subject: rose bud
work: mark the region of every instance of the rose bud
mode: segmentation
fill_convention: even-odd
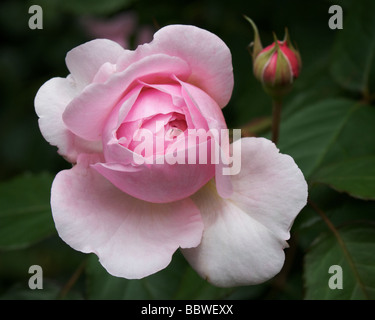
[[[301,67],[301,60],[299,52],[295,49],[291,43],[288,31],[286,30],[285,36],[283,41],[279,41],[274,35],[275,42],[263,49],[256,26],[248,17],[247,19],[252,25],[254,30],[255,36],[254,42],[249,45],[253,49],[251,53],[253,60],[254,76],[261,82],[267,93],[276,98],[284,95],[290,91],[294,81],[299,75]]]

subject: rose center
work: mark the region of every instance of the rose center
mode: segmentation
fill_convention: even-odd
[[[119,140],[120,144],[132,151],[140,154],[143,156],[165,154],[166,150],[171,147],[171,145],[184,138],[184,133],[188,127],[186,122],[185,115],[177,112],[172,112],[165,114],[157,114],[147,118],[129,122],[123,122],[117,131],[117,139]]]

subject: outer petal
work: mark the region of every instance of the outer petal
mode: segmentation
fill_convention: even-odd
[[[53,183],[51,201],[53,216],[60,237],[75,249],[86,253],[93,252],[98,255],[103,266],[113,275],[131,279],[144,277],[165,268],[171,260],[172,255],[178,247],[187,248],[197,246],[200,242],[202,234],[203,226],[199,211],[190,199],[168,204],[153,204],[136,199],[123,193],[89,167],[87,156],[81,156],[78,164],[71,169],[60,172],[56,177]]]
[[[233,87],[233,71],[230,50],[222,40],[214,34],[206,30],[201,29],[194,26],[184,25],[169,25],[156,32],[152,42],[138,47],[134,55],[127,52],[119,59],[118,67],[121,71],[136,61],[134,60],[148,55],[158,53],[162,53],[181,58],[188,63],[192,70],[192,73],[188,80],[188,82],[197,86],[207,93],[217,102],[220,107],[224,107],[228,103],[232,93]]]
[[[232,176],[234,193],[230,199],[223,199],[219,197],[212,183],[192,197],[201,211],[205,226],[204,234],[201,243],[197,248],[184,250],[184,255],[201,276],[216,285],[226,287],[261,283],[271,278],[279,272],[284,262],[284,254],[283,250],[287,245],[286,241],[289,237],[289,231],[293,220],[306,203],[307,197],[307,185],[301,172],[291,157],[287,155],[280,154],[274,144],[264,138],[245,138],[234,143],[232,147],[237,148],[242,142],[242,171],[236,176]]]
[[[302,208],[306,205],[307,199],[307,184],[302,173],[290,155],[281,154],[274,144],[269,140],[262,138],[244,138],[233,144],[235,149],[242,141],[242,169],[239,175],[232,175],[234,193],[231,198],[242,209],[252,208],[251,216],[264,225],[280,238],[285,240],[289,238],[289,230],[295,218]]]
[[[116,42],[106,39],[95,39],[76,47],[67,53],[66,60],[66,64],[80,89],[91,83],[97,73],[103,64],[108,63],[115,64],[118,59],[125,50]]]
[[[84,152],[86,153],[91,152],[101,152],[101,142],[96,142],[86,141],[76,136],[71,132],[67,128],[63,122],[62,115],[66,107],[77,94],[78,90],[74,81],[69,77],[67,78],[53,78],[46,82],[39,90],[35,98],[35,106],[36,112],[39,117],[39,127],[45,139],[51,144],[58,147],[59,153],[71,162],[75,162],[78,154]]]

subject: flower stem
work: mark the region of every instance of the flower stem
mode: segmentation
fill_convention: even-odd
[[[272,102],[273,106],[272,115],[272,141],[276,144],[278,143],[279,137],[279,132],[281,116],[282,104],[282,100],[280,99],[273,99]]]

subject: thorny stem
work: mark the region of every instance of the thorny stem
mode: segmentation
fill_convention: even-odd
[[[279,133],[281,116],[282,104],[282,100],[280,99],[273,99],[272,104],[273,104],[272,117],[272,141],[276,144],[278,143],[279,137]]]

